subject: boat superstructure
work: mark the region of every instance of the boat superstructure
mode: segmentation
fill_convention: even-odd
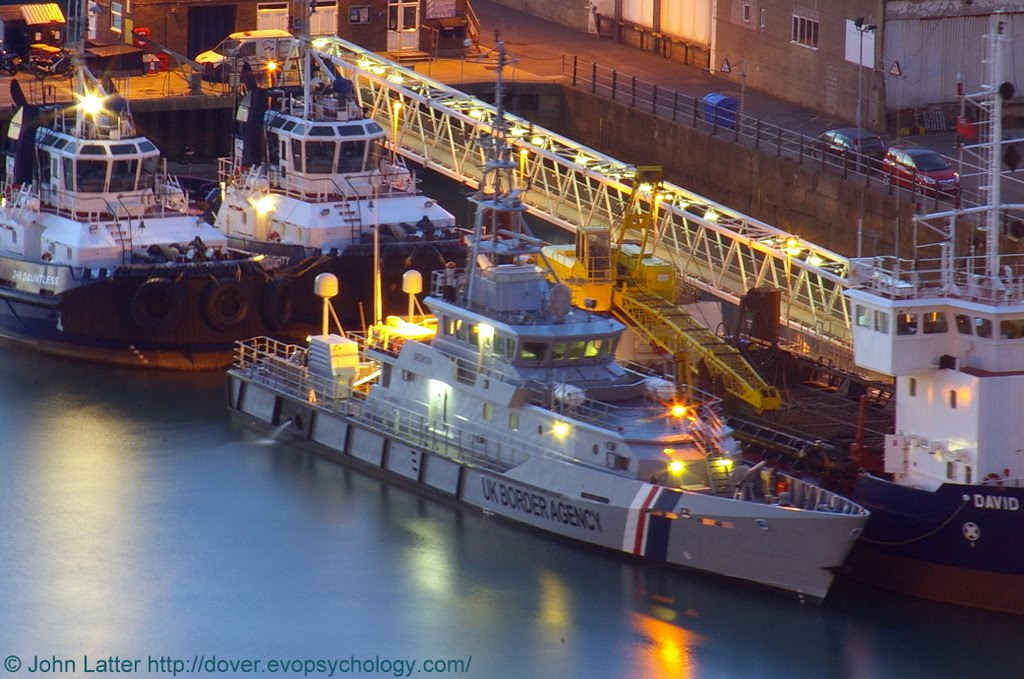
[[[965,152],[974,155],[986,174],[979,178],[985,205],[916,217],[915,250],[909,256],[855,259],[852,277],[857,286],[849,290],[856,363],[863,368],[896,377],[896,431],[885,438],[884,475],[861,474],[852,495],[871,509],[873,516],[852,558],[855,575],[876,585],[934,599],[1024,614],[1024,552],[1016,543],[1024,527],[1024,459],[1021,455],[1024,426],[1013,410],[1024,397],[1024,259],[1014,246],[1024,214],[1024,203],[1005,200],[1001,166],[1014,145],[1003,133],[1002,101],[1013,89],[1002,78],[1007,39],[1005,18],[997,14],[990,32],[986,82],[977,93],[965,94],[963,120],[968,122]]]
[[[275,303],[285,291],[275,282],[274,266],[264,258],[230,250],[227,238],[201,218],[176,180],[168,174],[157,147],[135,129],[128,103],[80,62],[74,73],[74,100],[70,105],[42,106],[29,103],[16,79],[11,84],[16,110],[6,135],[4,195],[0,209],[0,336],[54,354],[119,364],[180,369],[213,369],[229,364],[234,339],[279,328],[283,320]],[[70,25],[80,32],[68,34],[81,61],[81,8],[72,3]]]
[[[247,90],[237,109],[237,130],[234,156],[220,160],[221,197],[215,223],[237,246],[288,258],[291,274],[307,290],[318,273],[331,272],[340,278],[347,291],[340,310],[344,319],[357,320],[356,300],[369,298],[365,283],[371,280],[373,241],[379,239],[386,306],[393,307],[404,301],[397,283],[410,266],[425,274],[448,261],[463,262],[466,252],[453,215],[419,190],[418,179],[388,141],[388,131],[362,111],[358,93],[328,57],[317,50],[307,34],[309,2],[292,2],[294,42],[287,60],[276,70],[272,87],[261,87],[254,77],[245,79]],[[314,300],[297,308],[298,315],[314,322],[320,310]]]
[[[235,367],[229,373],[229,407],[235,416],[255,426],[307,441],[335,458],[519,523],[656,562],[691,568],[822,599],[868,517],[862,507],[806,481],[739,464],[739,451],[719,416],[717,399],[615,359],[615,348],[625,328],[620,322],[591,310],[572,307],[569,288],[550,280],[540,241],[524,228],[521,195],[504,131],[499,63],[497,118],[484,144],[487,161],[480,190],[471,199],[477,211],[467,265],[433,271],[425,303],[432,313],[428,318],[415,313],[370,327],[365,339],[327,333],[327,326],[304,347],[282,345],[260,338],[241,343]]]

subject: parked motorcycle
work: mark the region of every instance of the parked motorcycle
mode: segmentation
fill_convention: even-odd
[[[71,54],[64,50],[54,52],[41,55],[30,54],[27,65],[28,72],[42,79],[52,75],[65,76],[71,76],[74,71],[74,63]]]
[[[21,57],[14,52],[6,50],[0,50],[0,73],[11,76],[15,75],[21,65],[22,61]]]

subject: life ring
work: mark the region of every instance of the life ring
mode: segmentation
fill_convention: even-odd
[[[42,261],[47,263],[51,261],[53,257],[51,253],[47,251],[42,253],[41,258]]]
[[[271,231],[268,235],[268,240],[270,241],[279,243],[281,240],[281,236],[279,232],[275,231]]]
[[[292,279],[281,277],[273,280],[264,287],[261,300],[261,310],[264,321],[270,330],[280,330],[290,322],[293,315],[295,302],[294,283]]]
[[[210,327],[216,330],[224,330],[236,326],[246,318],[249,310],[249,302],[241,285],[233,279],[222,278],[214,281],[204,290],[201,300],[201,309],[204,319]]]
[[[1003,483],[1003,477],[997,473],[993,472],[986,475],[983,479],[983,485],[994,485],[998,487],[1002,487]]]
[[[186,305],[186,293],[181,286],[169,279],[160,277],[153,277],[145,281],[133,294],[131,305],[132,318],[141,329],[151,331],[166,330],[180,323],[184,316]]]

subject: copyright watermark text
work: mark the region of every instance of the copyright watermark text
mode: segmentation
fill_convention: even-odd
[[[426,658],[420,659],[351,655],[347,657],[297,658],[284,657],[254,658],[230,657],[203,654],[186,658],[167,655],[138,657],[85,655],[78,657],[47,655],[18,656],[12,654],[5,657],[3,667],[8,673],[59,674],[127,674],[136,673],[177,675],[181,674],[264,673],[330,677],[347,674],[377,674],[398,677],[408,677],[418,673],[428,674],[433,673],[452,674],[469,673],[472,662],[472,655],[461,658]]]

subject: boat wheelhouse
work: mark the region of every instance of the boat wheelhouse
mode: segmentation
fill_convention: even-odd
[[[410,266],[424,274],[448,261],[463,262],[465,248],[453,215],[418,189],[419,178],[408,168],[380,123],[363,115],[358,93],[331,57],[316,50],[298,27],[295,43],[273,87],[264,90],[251,81],[235,115],[238,127],[233,157],[220,160],[221,193],[215,223],[236,246],[287,258],[298,286],[309,289],[318,273],[333,272],[353,294],[340,301],[341,314],[349,323],[359,320],[357,301],[371,296],[365,285],[372,277],[374,239],[380,244],[379,259],[385,279],[385,305],[394,310],[405,302],[397,283]],[[315,300],[298,303],[297,316],[314,322],[320,312]]]

